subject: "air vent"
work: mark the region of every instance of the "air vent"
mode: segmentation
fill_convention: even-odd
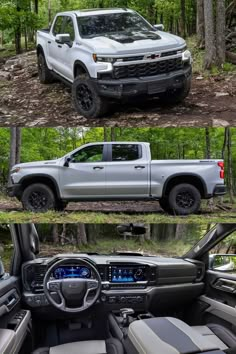
[[[31,283],[31,287],[33,290],[42,289],[43,287],[43,282],[46,271],[47,266],[39,265],[41,266],[36,266],[34,269],[34,277],[32,282]]]
[[[137,284],[112,284],[110,287],[110,289],[119,288],[123,288],[125,289],[130,288],[141,289],[145,289],[145,285]]]

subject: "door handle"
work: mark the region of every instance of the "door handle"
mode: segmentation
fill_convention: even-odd
[[[135,166],[135,169],[140,170],[145,169],[145,166]]]
[[[58,45],[58,48],[62,48],[62,46],[60,45]]]
[[[105,167],[97,166],[92,168],[95,170],[103,170],[104,168]]]
[[[51,44],[51,41],[48,41],[48,44]]]

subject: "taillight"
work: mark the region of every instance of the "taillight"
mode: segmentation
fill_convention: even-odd
[[[218,166],[221,168],[220,173],[220,178],[223,179],[225,178],[224,169],[224,162],[218,162]]]

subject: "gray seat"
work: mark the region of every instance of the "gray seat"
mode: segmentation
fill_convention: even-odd
[[[215,333],[211,327],[203,326],[191,327],[179,319],[168,317],[161,318],[153,318],[145,320],[132,322],[129,327],[128,338],[129,354],[190,354],[194,353],[198,354],[202,353],[207,354],[210,352],[212,354],[222,354],[224,350],[228,348],[225,341],[222,341]]]
[[[34,354],[89,354],[124,354],[123,347],[120,341],[114,338],[109,338],[111,339],[105,340],[83,341],[65,344],[64,344],[49,348],[48,347],[36,349],[33,353]]]

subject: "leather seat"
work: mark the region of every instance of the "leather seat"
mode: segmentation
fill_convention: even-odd
[[[123,347],[120,341],[114,338],[111,338],[107,340],[99,340],[83,341],[65,344],[64,344],[49,348],[49,347],[40,348],[34,351],[33,354],[66,354],[64,353],[71,354],[124,354]]]
[[[201,326],[191,327],[179,319],[168,317],[161,318],[154,318],[138,321],[133,321],[129,327],[127,346],[128,344],[130,354],[180,354],[190,354],[194,353],[198,354],[202,353],[207,354],[222,354],[229,348],[236,347],[236,337],[232,332],[222,326],[211,324],[207,326]]]

